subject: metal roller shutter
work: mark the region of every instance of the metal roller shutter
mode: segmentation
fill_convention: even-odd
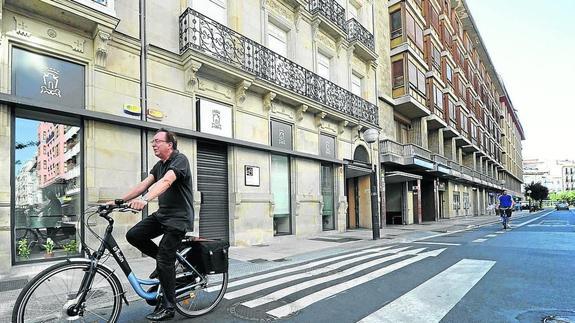
[[[198,189],[202,194],[202,202],[200,210],[199,225],[199,232],[200,236],[212,239],[216,239],[229,240],[228,192],[228,174],[227,147],[216,143],[198,142],[197,158]]]

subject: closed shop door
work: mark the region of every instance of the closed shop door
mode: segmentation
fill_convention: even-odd
[[[199,220],[199,232],[200,236],[212,239],[216,239],[229,240],[229,221],[228,198],[228,175],[227,146],[209,142],[198,142],[197,157],[198,190],[202,193],[202,199]]]

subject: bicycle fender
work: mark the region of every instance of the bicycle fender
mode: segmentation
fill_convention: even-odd
[[[66,262],[70,263],[73,262],[80,262],[88,264],[91,264],[92,260],[85,258],[68,258],[67,257]],[[120,290],[120,293],[126,305],[128,306],[130,305],[126,297],[126,293],[124,289],[123,284],[120,282],[119,286]],[[98,266],[100,266],[104,268],[114,275],[120,281],[120,280],[115,273],[115,271],[108,266],[104,264],[98,262]]]

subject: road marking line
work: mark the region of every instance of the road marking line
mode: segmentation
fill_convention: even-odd
[[[300,310],[321,300],[331,297],[334,295],[378,278],[386,274],[402,268],[409,265],[430,257],[434,257],[442,253],[447,248],[437,249],[438,250],[429,251],[390,265],[360,277],[324,289],[299,299],[293,302],[267,312],[267,313],[276,317],[283,317]]]
[[[350,253],[317,261],[315,261],[305,264],[277,271],[275,271],[265,274],[242,279],[231,282],[228,284],[228,288],[264,279],[281,275],[314,267],[327,263],[346,258],[359,255],[378,252],[391,248],[393,246],[384,246],[386,247],[375,248],[364,250],[358,252]]]
[[[480,238],[478,239],[476,239],[471,242],[480,243],[485,241],[488,239]]]
[[[365,323],[402,322],[440,322],[443,318],[482,278],[493,266],[496,262],[481,260],[463,259],[457,263],[405,294],[361,320],[358,322]]]
[[[494,233],[498,234],[502,234],[506,232],[507,231],[500,230],[502,231],[497,231]]]
[[[498,235],[494,234],[489,234],[484,237],[495,237]]]
[[[457,243],[453,243],[435,242],[413,242],[414,244],[418,244],[435,245],[441,245],[454,246],[458,246],[462,245]]]
[[[317,285],[355,274],[361,271],[388,261],[404,257],[410,255],[415,255],[427,248],[420,248],[401,252],[393,255],[380,258],[333,274],[313,279],[294,285],[285,288],[246,302],[242,304],[242,305],[252,308],[278,300],[284,297]],[[250,291],[254,292],[262,289],[260,288]],[[333,270],[330,267],[327,271]],[[272,286],[278,285],[277,283]]]
[[[547,213],[530,220],[517,225],[515,226],[517,227],[521,227],[526,225],[532,222],[536,221],[545,216],[546,216],[551,213],[555,211],[551,211]]]
[[[386,254],[397,254],[399,258],[406,253],[412,252],[411,251],[401,252],[410,247],[402,247],[394,249],[384,250],[374,254],[370,254],[329,265],[316,269],[310,271],[306,271],[298,274],[282,277],[269,281],[254,285],[247,286],[243,288],[230,292],[226,293],[224,297],[227,299],[232,299],[240,297],[269,288],[274,287],[289,282],[303,278],[308,278],[340,268],[344,266]],[[386,258],[386,257],[375,259],[379,261]],[[419,248],[418,252],[424,250]]]

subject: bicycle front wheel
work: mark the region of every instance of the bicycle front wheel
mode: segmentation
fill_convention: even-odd
[[[76,304],[76,299],[83,281],[89,270],[91,264],[84,262],[62,262],[46,269],[29,282],[20,294],[13,309],[12,322],[20,323],[43,322],[116,322],[120,313],[122,304],[122,290],[120,282],[113,272],[102,266],[98,266],[90,289],[87,294],[81,312],[73,316],[68,309]]]
[[[227,289],[228,279],[228,273],[204,275],[204,281],[196,275],[188,276],[184,278],[177,278],[176,283],[177,287],[176,302],[176,310],[182,315],[188,317],[195,317],[203,315],[213,310],[219,303],[222,299]],[[184,270],[182,265],[179,262],[176,267],[176,273],[177,277],[181,277],[188,270]]]

